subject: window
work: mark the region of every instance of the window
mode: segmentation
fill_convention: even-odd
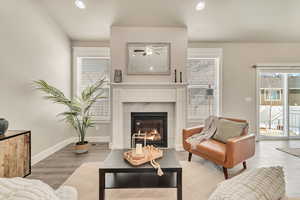
[[[91,109],[91,114],[95,121],[110,121],[110,88],[109,84],[110,80],[110,63],[109,48],[104,48],[78,47],[74,49],[74,92],[76,95],[80,94],[83,89],[101,79],[105,79],[107,82],[104,86],[104,94],[103,94],[106,98],[98,100]]]
[[[265,101],[281,101],[282,91],[282,89],[263,89],[265,90],[261,92],[264,92],[265,96],[264,95]]]
[[[205,120],[208,116],[213,115],[218,115],[220,111],[220,105],[219,107],[220,97],[219,93],[220,73],[220,67],[221,51],[218,49],[216,49],[217,52],[212,51],[212,49],[189,49],[188,52],[187,67],[188,89],[188,121],[201,121]]]

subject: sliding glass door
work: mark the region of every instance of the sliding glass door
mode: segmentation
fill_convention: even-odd
[[[277,72],[273,70],[258,70],[258,88],[257,90],[258,96],[257,100],[258,104],[258,130],[260,138],[291,138],[300,136],[300,73],[291,72],[282,70]]]
[[[288,122],[289,127],[288,131],[288,135],[291,137],[299,137],[300,135],[300,73],[291,73],[293,74],[288,74],[288,117],[289,115]]]
[[[262,72],[264,73],[260,73],[260,88],[259,93],[260,91],[259,117],[260,121],[259,122],[259,130],[261,136],[270,137],[279,137],[286,136],[284,129],[284,99],[285,101],[283,90],[284,92],[284,78],[283,74],[267,72]]]

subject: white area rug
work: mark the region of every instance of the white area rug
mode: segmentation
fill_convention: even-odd
[[[183,168],[183,200],[207,200],[209,196],[214,190],[216,188],[217,184],[224,180],[224,177],[222,172],[209,162],[189,162],[184,161],[180,162]],[[100,162],[96,163],[86,163],[80,166],[67,180],[63,185],[68,185],[77,188],[79,195],[79,200],[98,200],[99,185],[98,170],[101,164]],[[106,190],[106,199],[111,200],[176,200],[176,189],[115,189],[111,190]]]
[[[289,154],[300,158],[300,148],[291,148],[287,147],[285,148],[275,148],[278,150]]]

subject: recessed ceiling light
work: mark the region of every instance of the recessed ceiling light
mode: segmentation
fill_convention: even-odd
[[[83,9],[87,8],[86,7],[85,3],[81,0],[75,0],[75,4],[78,8]]]
[[[199,11],[204,9],[205,7],[205,0],[200,0],[196,6],[196,10]]]

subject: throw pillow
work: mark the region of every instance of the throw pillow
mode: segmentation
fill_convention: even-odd
[[[219,184],[217,188],[210,197],[209,200],[242,200],[240,199],[247,200],[278,200],[285,197],[285,186],[284,173],[282,167],[269,167],[267,168],[260,168],[251,170],[240,175],[225,181]]]
[[[213,139],[214,139],[223,143],[226,143],[228,139],[239,136],[241,135],[243,130],[248,124],[245,122],[236,122],[231,120],[221,119],[219,119],[217,125],[217,130],[213,137]]]

